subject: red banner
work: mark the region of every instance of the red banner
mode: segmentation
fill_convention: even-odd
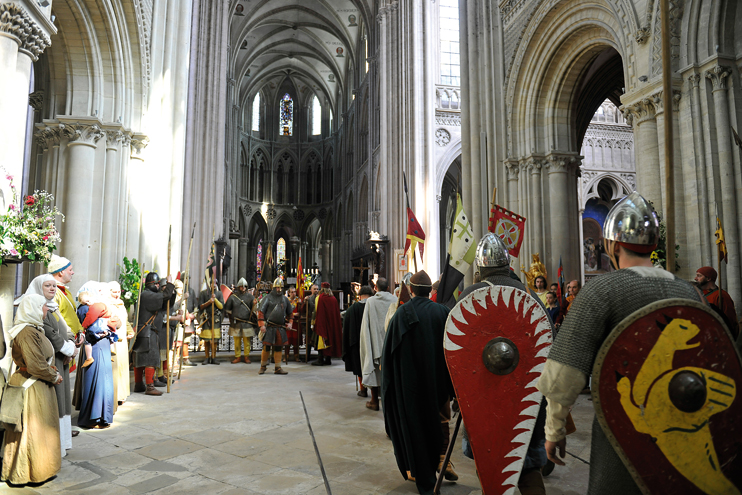
[[[490,220],[491,224],[490,231],[499,236],[503,241],[508,250],[509,254],[514,257],[518,257],[523,240],[524,234],[524,227],[526,218],[510,211],[496,204],[493,210],[492,208]]]

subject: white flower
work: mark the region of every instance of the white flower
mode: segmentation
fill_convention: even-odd
[[[124,297],[128,299],[132,297],[132,293],[129,291],[127,291],[124,296]]]

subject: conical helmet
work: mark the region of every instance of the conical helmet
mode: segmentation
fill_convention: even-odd
[[[660,237],[660,231],[659,220],[653,206],[642,196],[638,192],[634,191],[614,205],[606,217],[603,230],[603,235],[606,240],[614,241],[626,246],[630,250],[641,253],[647,253],[655,250]]]
[[[274,288],[277,287],[283,288],[284,284],[282,279],[283,278],[279,277],[274,280],[273,285]]]
[[[495,234],[490,232],[483,236],[477,245],[476,254],[476,265],[480,267],[505,267],[509,266],[509,254],[507,248],[502,240]]]
[[[236,286],[239,287],[247,287],[248,284],[247,283],[243,276],[242,278],[240,278]]]

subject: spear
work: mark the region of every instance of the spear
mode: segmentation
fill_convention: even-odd
[[[214,327],[215,325],[215,300],[214,296],[215,292],[216,264],[215,230],[213,230],[212,235],[212,242],[213,264],[211,276],[211,296],[212,300],[211,307],[211,350],[212,358],[216,363],[215,354],[216,356],[215,347],[214,335],[215,331]]]
[[[407,208],[410,209],[408,190],[406,178],[406,175],[403,171],[404,189],[405,195]],[[419,271],[418,270],[416,258],[415,253],[415,249],[412,249],[411,252],[412,257],[415,268],[415,272]]]
[[[168,368],[166,377],[167,381],[167,393],[170,393],[172,362],[170,359],[170,298],[167,302],[166,325],[166,338],[167,340],[166,353],[168,364]],[[171,262],[171,245],[172,225],[170,225],[169,230],[167,261],[167,277],[170,278]]]
[[[190,265],[191,253],[195,231],[196,224],[195,221],[192,230],[192,234],[190,239],[188,255],[186,267],[186,276],[184,284],[184,296],[189,297],[190,273]],[[186,320],[184,318],[183,325],[183,340],[181,346],[181,350],[179,362],[178,379],[179,380],[181,376],[182,369],[182,365],[185,342],[185,324]],[[186,304],[184,314],[187,315],[188,311],[188,303],[186,298]]]
[[[134,337],[130,341],[128,347],[130,353],[136,340],[138,333],[138,321],[140,305],[141,294],[144,281],[144,262],[140,266],[140,277],[139,292],[138,292],[136,308],[134,324],[135,333]]]

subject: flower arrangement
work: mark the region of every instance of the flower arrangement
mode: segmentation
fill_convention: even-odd
[[[121,269],[119,277],[119,282],[121,286],[121,297],[127,310],[136,304],[139,294],[142,274],[141,269],[136,259],[130,259],[123,257],[123,266],[119,265]]]
[[[666,269],[667,263],[666,240],[666,227],[664,221],[662,221],[658,213],[658,217],[660,220],[660,235],[657,247],[651,254],[650,259],[652,263],[655,267]],[[680,247],[677,243],[675,246],[675,270],[676,272],[680,269],[680,265],[677,262]]]
[[[59,215],[64,222],[64,217],[54,205],[54,197],[50,193],[38,190],[24,198],[22,205],[19,205],[17,191],[13,183],[13,177],[3,169],[5,179],[9,181],[12,199],[6,212],[0,215],[0,255],[3,259],[11,257],[25,259],[34,262],[42,262],[47,266],[51,258],[52,252],[56,249],[56,245],[61,239],[54,222]]]

